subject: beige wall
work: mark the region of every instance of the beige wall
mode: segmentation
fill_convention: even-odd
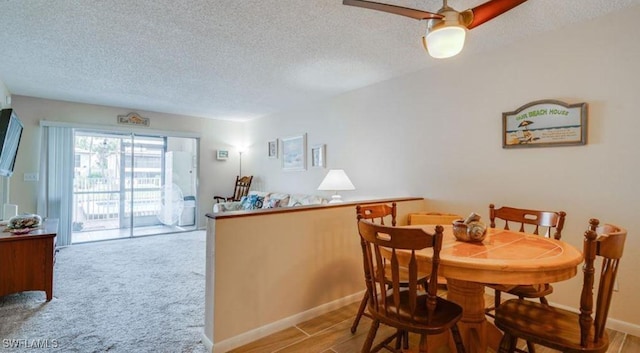
[[[37,182],[23,182],[23,173],[39,172],[40,132],[39,122],[43,120],[101,126],[108,128],[118,128],[116,121],[117,115],[127,114],[135,110],[85,104],[56,101],[19,96],[13,96],[12,106],[16,111],[25,126],[13,177],[10,181],[11,202],[19,205],[19,212],[36,212],[37,190]],[[199,209],[199,224],[202,228],[206,224],[204,214],[211,211],[213,202],[212,195],[232,192],[238,164],[234,154],[228,161],[222,162],[215,160],[215,151],[220,148],[232,149],[242,137],[244,127],[239,123],[141,111],[135,111],[141,115],[151,119],[151,130],[186,132],[200,134],[200,159],[198,203]],[[131,131],[144,132],[145,128],[132,128]]]
[[[640,326],[640,306],[635,305],[635,294],[640,291],[636,270],[640,265],[640,220],[637,216],[640,191],[636,183],[640,176],[639,149],[636,134],[640,129],[637,108],[640,85],[640,44],[635,23],[640,14],[640,7],[631,7],[622,12],[527,39],[508,47],[483,53],[464,52],[461,56],[440,62],[435,67],[252,122],[247,128],[247,140],[254,146],[248,154],[250,169],[261,178],[265,190],[285,190],[294,192],[314,192],[327,169],[311,169],[306,172],[285,173],[280,170],[280,160],[266,159],[266,144],[268,140],[307,132],[309,144],[326,143],[328,167],[345,169],[358,190],[342,193],[345,198],[379,197],[408,195],[426,197],[431,208],[463,214],[475,211],[488,218],[488,203],[533,208],[563,210],[568,214],[563,239],[579,247],[590,217],[596,217],[628,228],[630,233],[619,273],[619,290],[614,297],[610,317]],[[587,102],[589,106],[589,137],[587,146],[506,150],[501,147],[501,114],[539,99],[559,99],[570,103]],[[558,285],[551,301],[577,308],[580,282],[575,279]],[[483,33],[474,31],[469,34],[469,40]]]

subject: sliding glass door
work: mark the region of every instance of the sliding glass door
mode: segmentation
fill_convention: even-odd
[[[190,138],[83,130],[76,130],[74,140],[74,153],[75,161],[74,172],[72,238],[73,243],[194,230],[196,226],[197,140]]]

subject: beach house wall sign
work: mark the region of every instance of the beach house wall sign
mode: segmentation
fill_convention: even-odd
[[[568,104],[558,100],[540,100],[526,104],[512,112],[506,112],[502,114],[503,136],[503,148],[545,147],[558,146],[585,145],[587,140],[587,103]]]

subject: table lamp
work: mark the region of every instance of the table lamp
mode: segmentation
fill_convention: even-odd
[[[342,201],[341,197],[338,193],[338,191],[349,190],[355,190],[354,186],[345,172],[341,169],[331,169],[327,174],[319,186],[317,190],[328,191],[333,191],[336,193],[332,197],[330,204],[335,203],[341,203]]]

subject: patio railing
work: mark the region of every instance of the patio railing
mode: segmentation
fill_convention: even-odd
[[[126,179],[124,191],[120,187],[120,180],[107,178],[76,178],[74,182],[73,219],[75,231],[99,228],[118,228],[120,217],[142,217],[155,216],[160,212],[162,191],[160,178],[133,178],[133,191],[134,201],[131,203],[131,179]]]

